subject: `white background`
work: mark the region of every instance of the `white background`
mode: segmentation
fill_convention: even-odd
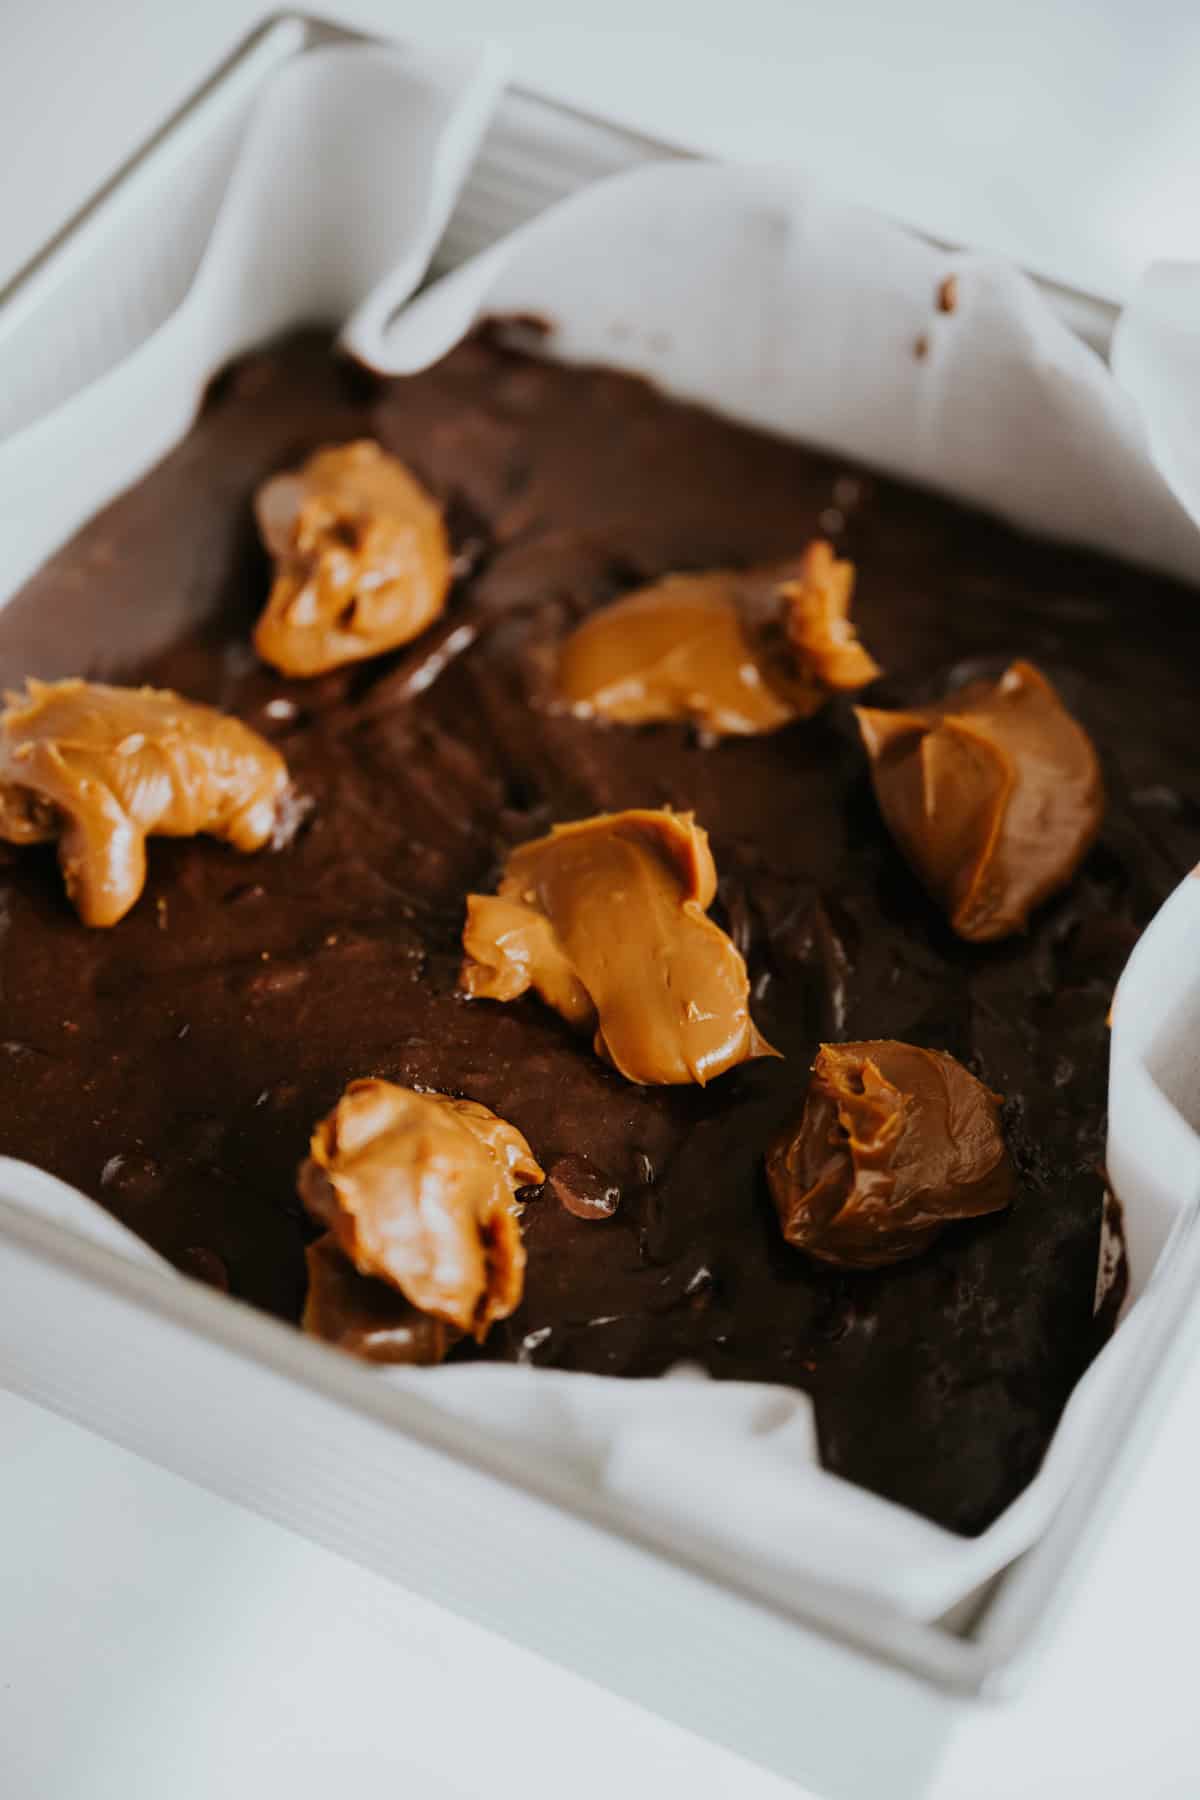
[[[14,1800],[203,1800],[223,1796],[319,1798],[349,1787],[415,1800],[520,1795],[522,1800],[611,1800],[612,1793],[763,1800],[796,1790],[33,1408],[0,1394],[0,1794]],[[686,143],[744,157],[788,157],[835,174],[846,191],[945,236],[1003,250],[1042,270],[1119,298],[1149,255],[1200,256],[1200,7],[1176,0],[737,0],[509,0],[502,14],[482,0],[443,0],[433,9],[365,2],[329,11],[403,35],[485,29],[511,43],[523,81]],[[930,1800],[1200,1796],[1200,1724],[1192,1640],[1198,1580],[1200,1364],[1193,1363],[1164,1429],[1108,1531],[1090,1578],[1019,1704],[963,1715]],[[255,20],[252,0],[0,0],[0,280],[2,284]],[[847,1719],[847,1742],[870,1721]]]

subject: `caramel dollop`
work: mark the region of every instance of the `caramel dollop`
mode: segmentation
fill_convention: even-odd
[[[288,676],[309,677],[408,643],[441,613],[451,581],[451,556],[443,519],[436,502],[400,462],[368,439],[316,451],[297,472],[278,475],[264,483],[255,500],[261,538],[276,562],[274,583],[253,637],[259,656]]]
[[[706,914],[716,894],[716,872],[706,834],[690,814],[631,809],[556,827],[545,837],[519,847],[510,857],[495,896],[468,895],[461,983],[468,996],[510,1001],[532,988],[573,1026],[593,1032],[595,1049],[631,1081],[649,1084],[705,1083],[746,1059],[775,1054],[750,1019],[746,964],[729,937]]]
[[[361,1358],[372,1362],[429,1366],[439,1363],[463,1333],[434,1315],[419,1310],[402,1293],[385,1281],[361,1275],[340,1248],[333,1233],[327,1232],[306,1248],[308,1286],[301,1327],[309,1334]]]
[[[830,544],[819,539],[790,562],[743,571],[727,570],[672,575],[622,598],[583,621],[562,647],[558,675],[560,692],[578,715],[627,724],[675,721],[690,722],[712,736],[763,734],[815,713],[833,692],[858,690],[881,672],[856,637],[849,615],[854,583],[854,565],[835,558]]]
[[[545,1179],[525,1139],[515,1128],[479,1104],[434,1093],[421,1093],[377,1079],[352,1081],[332,1112],[317,1126],[297,1182],[301,1199],[362,1276],[379,1278],[399,1291],[414,1307],[482,1341],[490,1325],[515,1310],[523,1290],[525,1256],[514,1195],[519,1188]]]
[[[910,1258],[928,1247],[947,1223],[1004,1209],[1014,1197],[1014,1172],[1001,1130],[998,1098],[950,1055],[891,1040],[821,1046],[802,1115],[779,1135],[767,1153],[767,1176],[786,1242],[824,1262],[852,1268],[873,1268]]]
[[[860,731],[871,762],[873,784],[884,819],[908,860],[962,937],[977,943],[1002,938],[1024,928],[1033,909],[1069,880],[1097,835],[1103,814],[1104,798],[1098,758],[1087,734],[1066,709],[1049,681],[1031,664],[1018,660],[996,681],[973,681],[936,705],[899,713],[857,708]]]
[[[85,925],[104,927],[117,923],[137,901],[146,882],[146,836],[210,834],[245,852],[258,850],[271,838],[289,776],[279,753],[241,721],[167,691],[104,686],[73,679],[47,684],[30,679],[23,694],[8,693],[0,722],[0,838],[18,844],[55,841],[68,894]]]

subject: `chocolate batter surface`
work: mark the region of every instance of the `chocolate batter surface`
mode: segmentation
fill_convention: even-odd
[[[1094,1318],[1107,1057],[1105,1016],[1121,965],[1151,912],[1200,854],[1195,708],[1200,612],[1194,595],[1149,575],[1022,537],[962,508],[672,403],[624,375],[541,364],[479,336],[422,376],[381,385],[337,364],[312,334],[244,361],[220,379],[190,437],[49,563],[0,617],[0,675],[147,680],[236,712],[279,745],[312,807],[289,848],[245,858],[207,840],[152,842],[146,895],[115,930],[85,930],[68,904],[50,849],[0,853],[0,1146],[76,1184],[182,1267],[290,1320],[300,1315],[308,1224],[294,1188],[311,1129],[353,1077],[372,1074],[475,1098],[525,1132],[543,1166],[582,1156],[621,1197],[613,1217],[575,1217],[549,1183],[525,1208],[526,1299],[477,1354],[628,1376],[650,1376],[687,1357],[717,1375],[796,1384],[814,1393],[826,1465],[963,1532],[981,1530],[1034,1473],[1067,1395],[1105,1334]],[[1074,881],[1019,940],[978,948],[957,941],[908,871],[879,819],[852,719],[842,702],[774,736],[703,748],[684,727],[604,728],[550,710],[552,648],[585,612],[672,569],[730,566],[791,556],[821,533],[859,565],[856,622],[886,674],[871,703],[911,705],[1023,655],[1042,666],[1099,745],[1111,800],[1102,837]],[[756,1022],[787,1059],[746,1064],[703,1090],[633,1087],[532,997],[504,1007],[455,994],[464,893],[488,890],[509,848],[561,819],[663,803],[697,810],[723,878],[718,915],[749,959]],[[1004,1124],[1021,1176],[1012,1211],[953,1227],[918,1260],[870,1275],[819,1268],[784,1244],[762,1180],[764,1146],[801,1100],[819,1041],[886,1037],[947,1049],[1007,1099]],[[401,456],[445,503],[461,573],[444,619],[408,650],[310,682],[286,681],[255,661],[249,637],[270,581],[250,513],[255,486],[321,444],[365,436]]]

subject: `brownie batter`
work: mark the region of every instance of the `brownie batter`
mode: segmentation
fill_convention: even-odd
[[[550,1178],[526,1205],[527,1289],[517,1314],[454,1352],[629,1376],[652,1376],[684,1357],[721,1376],[789,1383],[813,1393],[826,1466],[964,1533],[983,1528],[1034,1474],[1067,1396],[1109,1327],[1093,1310],[1101,1213],[1108,1008],[1119,971],[1147,917],[1200,854],[1195,704],[1200,618],[1196,595],[1147,574],[1026,538],[963,508],[664,399],[639,379],[539,362],[481,334],[423,375],[382,384],[337,362],[311,334],[241,361],[217,382],[190,437],[47,564],[0,618],[0,675],[150,681],[236,713],[280,747],[309,808],[288,847],[244,857],[208,839],[151,842],[145,895],[113,930],[86,930],[67,901],[51,847],[0,851],[0,1145],[88,1192],[179,1266],[289,1320],[300,1317],[309,1237],[295,1182],[313,1128],[352,1078],[375,1075],[481,1101],[523,1132]],[[881,821],[847,702],[769,736],[704,746],[685,725],[621,729],[552,709],[555,646],[587,612],[672,570],[738,567],[793,556],[820,534],[859,567],[854,618],[885,674],[869,704],[914,707],[1021,656],[1042,667],[1099,746],[1110,803],[1101,836],[1073,880],[1022,936],[994,946],[961,943],[911,874]],[[745,1063],[704,1089],[632,1086],[533,996],[503,1006],[457,994],[465,893],[490,891],[511,848],[563,819],[661,804],[693,809],[710,834],[721,883],[715,915],[748,959],[755,1022],[786,1058]],[[911,1263],[871,1273],[822,1268],[785,1244],[763,1179],[764,1148],[800,1104],[819,1042],[885,1037],[949,1051],[997,1093],[1019,1180],[1012,1209],[951,1227]],[[458,576],[444,617],[408,649],[309,681],[287,680],[256,660],[250,638],[271,580],[251,511],[257,485],[322,445],[367,437],[396,453],[445,505]],[[591,1183],[606,1205],[570,1204]]]

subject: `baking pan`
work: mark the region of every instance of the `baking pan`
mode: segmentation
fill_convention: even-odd
[[[617,1528],[599,1495],[506,1453],[412,1391],[393,1389],[285,1325],[71,1230],[58,1183],[0,1158],[0,1378],[7,1386],[319,1541],[699,1732],[832,1795],[919,1795],[967,1696],[997,1696],[1015,1689],[1069,1592],[1194,1343],[1200,1243],[1192,1209],[1179,1220],[1172,1254],[1155,1273],[1156,1307],[1140,1322],[1117,1412],[1043,1538],[951,1616],[930,1624],[878,1613],[817,1584],[784,1610]],[[191,280],[255,95],[269,73],[325,44],[357,41],[354,32],[289,14],[264,24],[0,296],[0,435],[99,376],[172,311]],[[1200,1105],[1180,1046],[1200,1011],[1200,987],[1160,980],[1200,924],[1200,881],[1180,889],[1138,948],[1114,1008],[1114,1181],[1155,1181],[1200,1197]],[[433,268],[445,271],[580,186],[671,152],[667,147],[517,89],[506,92],[438,244]],[[1075,331],[1103,349],[1115,316],[1108,305],[1055,284],[1044,291]],[[21,346],[71,340],[76,353],[42,367]],[[158,230],[162,216],[188,217],[188,231]],[[84,310],[83,295],[102,286],[106,306]]]

